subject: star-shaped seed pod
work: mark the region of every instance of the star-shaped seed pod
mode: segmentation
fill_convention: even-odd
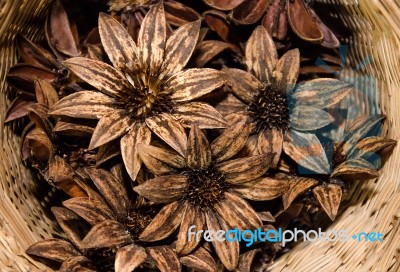
[[[181,271],[181,266],[178,257],[169,245],[152,245],[138,241],[138,236],[147,225],[152,221],[158,210],[154,207],[140,201],[131,201],[126,187],[122,180],[110,172],[102,169],[87,169],[88,174],[96,187],[97,191],[83,185],[88,196],[70,198],[62,203],[66,208],[56,208],[63,212],[62,216],[73,214],[82,222],[90,224],[85,229],[85,233],[75,234],[80,230],[77,225],[73,225],[66,231],[72,243],[64,242],[52,252],[46,241],[40,242],[30,247],[27,253],[38,256],[48,258],[53,254],[58,256],[64,254],[63,249],[71,247],[75,249],[70,256],[66,256],[62,259],[58,257],[57,261],[64,261],[68,258],[82,256],[91,261],[98,271],[133,271],[137,269],[158,269],[162,271]],[[64,228],[66,224],[73,220],[65,219],[59,224]],[[57,242],[52,239],[51,246]]]
[[[389,152],[395,145],[397,141],[381,136],[379,137],[381,124],[383,117],[379,115],[373,115],[368,117],[361,117],[355,120],[345,132],[340,142],[333,146],[333,150],[323,154],[326,158],[326,160],[330,159],[327,154],[332,154],[332,158],[330,163],[328,172],[320,173],[318,177],[310,176],[294,177],[289,179],[289,188],[283,195],[283,200],[284,208],[288,208],[297,197],[307,191],[312,189],[312,194],[333,222],[337,214],[344,192],[349,185],[345,184],[355,180],[368,180],[379,176],[378,170],[380,163],[380,155]],[[312,157],[308,158],[311,164],[318,164],[318,160]]]
[[[341,101],[351,90],[350,85],[336,79],[322,78],[303,82],[296,85],[299,69],[300,58],[299,51],[295,49],[288,51],[279,60],[275,45],[271,37],[263,26],[258,26],[254,31],[247,42],[245,55],[248,72],[238,69],[228,68],[224,70],[228,79],[227,83],[230,87],[232,92],[241,100],[243,105],[242,110],[226,117],[227,121],[246,119],[251,122],[253,131],[257,136],[257,148],[259,154],[266,153],[275,153],[273,168],[277,165],[282,149],[298,163],[317,172],[321,170],[308,164],[306,159],[296,160],[298,152],[302,153],[304,158],[311,157],[318,157],[320,153],[318,147],[319,140],[312,132],[331,123],[333,118],[325,109],[332,107]],[[322,167],[327,165],[326,161],[321,163]]]
[[[104,266],[106,262],[102,263],[109,252],[104,252],[96,251],[102,258],[97,258],[95,252],[86,252],[80,245],[82,235],[88,231],[88,226],[78,215],[68,209],[61,207],[52,207],[52,211],[58,223],[62,229],[67,239],[53,238],[37,242],[30,246],[26,251],[27,254],[39,259],[43,262],[47,264],[47,260],[55,262],[58,266],[60,272],[75,271],[95,272],[97,267],[97,261],[99,265]]]
[[[249,124],[241,123],[228,129],[210,144],[205,135],[198,127],[194,126],[190,129],[185,156],[161,148],[148,145],[141,145],[139,153],[146,167],[155,174],[156,178],[148,180],[133,188],[137,193],[153,202],[166,204],[150,224],[141,234],[139,238],[143,241],[156,241],[164,239],[170,235],[180,226],[176,247],[178,254],[186,255],[194,250],[199,243],[201,239],[188,239],[188,231],[191,226],[195,226],[195,230],[226,231],[230,228],[247,229],[253,230],[263,226],[260,217],[244,199],[259,201],[269,200],[279,197],[287,187],[287,182],[263,177],[272,161],[272,155],[259,155],[236,159],[231,159],[245,146],[250,130]],[[239,258],[239,241],[230,242],[225,240],[211,242],[219,258],[227,269],[232,270],[236,268]]]
[[[103,46],[113,66],[102,62],[85,58],[72,58],[63,63],[82,79],[98,89],[98,91],[86,91],[78,92],[62,99],[53,108],[52,115],[79,118],[100,119],[93,133],[89,148],[93,149],[120,138],[121,155],[130,176],[134,181],[142,165],[138,154],[138,143],[149,144],[153,133],[183,156],[185,152],[186,138],[184,127],[195,123],[202,128],[221,128],[226,126],[224,119],[214,108],[204,102],[190,102],[204,95],[223,85],[225,81],[222,72],[211,69],[183,69],[195,48],[200,28],[200,21],[185,24],[179,28],[166,40],[166,25],[163,5],[160,3],[153,6],[144,18],[140,31],[137,45],[118,21],[105,14],[99,16],[99,30]]]

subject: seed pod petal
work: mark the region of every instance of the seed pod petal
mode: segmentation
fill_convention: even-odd
[[[195,48],[198,39],[200,28],[200,21],[196,21],[194,22],[188,23],[178,28],[169,38],[166,44],[166,53],[164,58],[163,65],[161,71],[163,71],[160,77],[169,77],[181,71],[185,67]]]
[[[109,15],[104,13],[100,13],[99,18],[99,32],[101,39],[102,44],[106,52],[108,57],[112,63],[115,68],[122,71],[134,71],[138,69],[137,52],[137,48],[135,43],[129,34],[121,24],[115,19]]]
[[[71,57],[75,57],[81,54],[78,45],[76,38],[77,34],[73,26],[71,25],[66,12],[59,0],[55,0],[52,4],[46,26],[46,35],[49,44],[57,50],[53,50],[55,54],[61,53]]]
[[[319,28],[323,34],[323,38],[324,37],[321,45],[328,48],[337,48],[340,46],[340,42],[333,32],[324,24],[313,9],[308,6],[307,9],[313,17],[318,25],[320,27]]]
[[[223,241],[217,241],[214,239],[212,243],[217,255],[223,264],[228,270],[232,270],[236,268],[238,264],[239,256],[239,243],[237,239],[235,239],[232,241],[225,240]],[[225,221],[212,211],[208,211],[206,214],[206,219],[208,230],[209,230],[215,233],[220,230],[227,232],[229,228]]]
[[[288,29],[287,6],[287,0],[271,0],[270,4],[266,11],[266,13],[262,21],[262,25],[267,29],[271,36],[279,40],[283,40],[286,38]]]
[[[162,64],[163,60],[166,40],[166,25],[164,9],[164,5],[160,1],[160,3],[153,5],[149,11],[146,15],[143,21],[140,29],[138,38],[139,58],[142,65],[142,70],[145,71],[149,69],[149,73],[157,73]]]
[[[211,149],[205,134],[196,126],[192,126],[189,134],[188,141],[186,157],[188,167],[195,169],[206,169],[210,165],[211,161]]]
[[[289,185],[287,189],[284,193],[282,197],[283,205],[284,205],[284,209],[287,209],[294,200],[301,194],[311,187],[318,184],[318,181],[311,178],[295,177],[297,178],[292,178],[288,181]]]
[[[228,43],[233,46],[235,52],[241,53],[241,49],[235,44],[238,44],[240,40],[240,35],[236,31],[236,30],[228,20],[227,15],[223,12],[215,10],[209,10],[203,13],[204,20],[208,27],[218,35],[223,41]]]
[[[259,80],[251,74],[245,71],[233,68],[227,68],[222,70],[226,74],[227,82],[226,84],[230,87],[231,92],[246,103],[251,103],[256,95],[257,95],[261,84]]]
[[[175,231],[178,227],[181,222],[181,219],[185,208],[180,202],[176,201],[164,206],[148,226],[144,230],[139,237],[140,240],[148,242],[157,241],[161,240],[167,237]]]
[[[71,70],[75,74],[83,80],[96,88],[103,93],[112,97],[119,96],[119,93],[131,88],[131,86],[125,77],[121,72],[117,70],[113,67],[105,63],[100,61],[87,58],[79,57],[74,58],[70,58],[62,63]]]
[[[62,116],[76,118],[95,119],[99,119],[112,111],[115,100],[111,97],[99,92],[89,91],[82,91],[75,93],[71,94],[63,98],[51,108],[50,114],[54,116]]]
[[[124,244],[132,242],[131,239],[130,234],[125,230],[123,225],[115,221],[111,220],[107,220],[93,226],[92,228],[85,237],[82,241],[83,247],[87,249],[94,248],[101,248],[105,247],[107,248],[124,245]]]
[[[93,133],[94,129],[92,126],[83,124],[76,123],[66,122],[59,120],[58,120],[53,130],[56,134],[61,134],[67,136],[87,137],[91,137]]]
[[[56,68],[60,64],[56,59],[50,52],[39,46],[35,44],[24,36],[17,34],[16,41],[17,39],[17,44],[21,58],[22,58],[23,62],[34,66],[38,66],[44,68],[48,67],[49,68]]]
[[[224,193],[225,198],[214,206],[220,217],[232,228],[237,228],[240,230],[252,230],[260,228],[262,224],[261,220],[258,215],[248,203],[244,200],[235,194],[228,192]]]
[[[379,174],[372,164],[362,159],[352,159],[344,162],[339,165],[333,169],[331,176],[332,177],[336,177],[340,176],[342,177],[354,179],[361,179],[363,180],[375,178],[379,176]]]
[[[291,130],[290,134],[286,134],[284,139],[283,148],[284,152],[300,165],[305,168],[315,173],[324,174],[330,173],[330,165],[327,158],[323,148],[318,138],[314,134],[308,133],[299,132],[294,130]]]
[[[321,78],[303,82],[305,83],[299,83],[293,95],[293,99],[299,104],[306,106],[311,106],[321,108],[328,108],[338,103],[346,97],[352,89],[350,84],[336,79]]]
[[[7,74],[7,79],[8,83],[24,92],[28,93],[29,97],[30,95],[33,101],[34,98],[33,94],[34,92],[34,81],[36,78],[40,78],[49,82],[54,83],[57,77],[56,73],[50,70],[49,69],[22,63],[23,64],[17,64],[11,67]]]
[[[56,103],[59,99],[57,92],[51,84],[47,81],[43,79],[37,78],[34,82],[35,92],[38,103],[43,104],[50,108]]]
[[[264,155],[260,155],[232,160],[218,164],[217,166],[219,170],[225,175],[226,181],[232,184],[239,184],[251,181],[263,175],[268,169],[272,161],[273,155],[266,155],[262,154]]]
[[[136,123],[126,135],[122,137],[120,144],[121,148],[121,153],[125,167],[128,173],[132,180],[136,180],[137,175],[141,167],[142,162],[139,156],[138,149],[138,144],[149,144],[151,140],[151,132],[149,128],[144,124]]]
[[[154,246],[156,247],[151,247],[147,248],[148,253],[151,258],[156,264],[160,271],[161,272],[168,272],[173,271],[180,272],[181,270],[181,265],[178,258],[171,248],[170,248],[166,246]]]
[[[48,161],[51,157],[54,151],[53,145],[47,134],[42,130],[38,128],[35,128],[32,130],[26,135],[23,147],[21,148],[27,148],[37,160],[42,161]]]
[[[240,255],[238,267],[233,271],[236,272],[251,272],[251,268],[255,255],[261,251],[260,249],[254,249]]]
[[[354,120],[346,131],[343,137],[342,141],[337,147],[334,156],[334,160],[336,163],[340,163],[349,155],[354,155],[355,150],[356,152],[357,143],[363,139],[371,136],[375,136],[380,134],[382,129],[382,120],[386,117],[381,115],[373,115],[369,116],[363,116]]]
[[[209,105],[205,103],[199,102],[190,102],[175,106],[173,116],[178,120],[185,126],[189,127],[193,125],[197,126],[201,129],[224,128],[227,124],[223,117],[216,109]]]
[[[183,102],[193,100],[202,96],[209,93],[217,88],[221,87],[225,82],[224,74],[221,72],[214,69],[206,68],[193,68],[191,69],[187,69],[176,74],[169,79],[166,83],[166,91],[171,93],[171,97],[174,101],[179,102]]]
[[[188,239],[189,231],[196,231],[203,230],[205,226],[205,216],[203,212],[197,207],[188,204],[185,212],[183,216],[176,244],[176,250],[179,255],[187,255],[197,247],[201,240],[197,240],[196,237],[191,237],[190,240]],[[195,229],[190,229],[193,225]]]
[[[316,107],[299,105],[296,105],[293,109],[290,115],[291,127],[299,131],[313,131],[319,129],[328,125],[334,121],[334,118],[327,112]]]
[[[181,263],[184,265],[197,271],[209,272],[213,272],[217,271],[217,265],[215,261],[207,250],[202,247],[199,247],[198,249],[189,255],[179,258]]]
[[[313,189],[313,193],[316,198],[322,207],[328,215],[332,221],[334,221],[338,211],[342,196],[342,190],[338,185],[332,184],[327,184],[329,185],[324,185],[318,186]]]
[[[106,220],[113,219],[113,212],[109,209],[107,205],[102,202],[98,200],[87,197],[77,197],[66,200],[63,203],[64,206],[73,211],[80,216],[90,224],[93,225],[97,224]]]
[[[178,174],[180,175],[169,175],[157,177],[149,180],[133,188],[133,190],[142,196],[154,202],[159,203],[167,203],[176,200],[181,197],[184,191],[187,187],[187,176]]]
[[[199,43],[196,48],[194,52],[193,57],[194,59],[189,63],[194,67],[202,68],[203,67],[210,61],[215,57],[222,52],[227,49],[231,49],[234,47],[230,44],[225,42],[214,40],[207,40]]]
[[[241,122],[236,124],[225,130],[223,134],[222,134],[213,141],[211,145],[212,154],[217,162],[221,162],[229,159],[237,154],[246,144],[248,138],[250,134],[250,126],[245,122]]]
[[[278,197],[282,195],[288,188],[288,183],[286,180],[282,180],[267,177],[259,178],[255,180],[251,181],[247,183],[243,183],[235,187],[232,189],[244,198],[257,201],[261,201],[270,200]]]
[[[120,272],[133,271],[143,263],[144,263],[147,257],[147,254],[144,248],[137,246],[133,244],[131,244],[118,249],[115,260],[115,272]]]
[[[223,10],[230,10],[234,8],[244,1],[245,0],[203,0],[203,2],[207,4],[207,5],[216,9]]]
[[[246,60],[246,64],[250,72],[254,75],[262,82],[272,83],[272,74],[278,59],[278,54],[274,42],[271,37],[263,26],[258,26],[253,32],[250,37],[247,43],[245,51]]]
[[[40,241],[30,246],[26,251],[27,254],[53,260],[58,262],[62,262],[71,257],[79,255],[79,252],[69,242],[59,239],[49,239],[47,240]]]
[[[118,179],[109,172],[102,169],[89,168],[86,170],[96,187],[107,202],[117,215],[122,216],[126,216],[130,203],[126,189],[122,181]]]
[[[85,197],[86,195],[85,191],[75,182],[74,171],[72,167],[61,157],[57,155],[51,158],[48,167],[48,181],[55,186],[62,189],[65,192],[71,197]]]
[[[388,149],[392,149],[397,143],[397,141],[392,139],[387,139],[386,137],[376,136],[373,136],[363,139],[357,143],[357,147],[355,153],[358,158],[362,158],[366,159],[376,153],[380,153],[383,150],[387,151]]]
[[[125,134],[129,129],[132,123],[131,116],[126,116],[123,112],[115,111],[110,114],[103,116],[98,123],[94,131],[90,142],[89,149],[93,149],[105,144]]]
[[[70,272],[74,271],[85,272],[96,272],[96,270],[92,268],[89,268],[92,266],[89,259],[84,256],[74,256],[76,257],[71,257],[64,261],[58,271],[61,272]]]
[[[286,52],[278,61],[274,70],[273,75],[277,83],[281,88],[281,89],[286,91],[287,93],[291,93],[292,89],[294,88],[299,74],[300,62],[300,53],[298,49],[293,49]]]
[[[184,129],[180,123],[173,118],[170,114],[163,113],[156,116],[147,118],[145,122],[152,132],[153,132],[181,155],[184,156],[186,151],[187,142],[187,138]]]
[[[18,97],[10,104],[12,105],[8,108],[7,113],[5,119],[5,123],[21,118],[28,115],[28,110],[31,106],[35,104],[36,102],[32,100],[27,101],[19,97]]]
[[[166,14],[166,19],[168,23],[174,26],[180,26],[185,24],[189,22],[193,22],[199,20],[201,20],[201,15],[193,9],[177,1],[171,0],[164,2],[164,7]]]
[[[82,218],[72,211],[66,208],[62,207],[58,207],[52,206],[51,210],[54,215],[57,222],[59,224],[63,231],[67,236],[70,241],[80,250],[82,249],[81,244],[81,239],[88,231],[86,222],[83,221]]]
[[[282,150],[283,140],[283,134],[280,130],[276,129],[266,129],[268,130],[261,131],[258,136],[257,145],[257,149],[259,154],[274,154],[272,163],[270,167],[272,168],[276,168],[280,159],[281,154]]]
[[[168,150],[149,145],[139,144],[138,147],[138,151],[141,159],[148,169],[154,174],[158,176],[159,175],[171,174],[176,172],[176,169],[181,169],[187,166],[184,158],[180,155],[175,152],[172,152]]]

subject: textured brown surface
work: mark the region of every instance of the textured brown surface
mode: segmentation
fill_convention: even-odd
[[[16,48],[14,43],[15,33],[20,32],[36,39],[40,34],[37,30],[43,21],[47,6],[49,1],[15,0],[1,0],[0,5],[0,76],[1,80],[0,91],[0,125],[0,139],[2,147],[0,151],[0,271],[46,271],[46,267],[39,263],[34,263],[24,253],[25,249],[32,243],[50,235],[52,231],[51,222],[45,215],[44,210],[46,195],[39,191],[32,177],[19,158],[19,139],[15,136],[13,131],[18,129],[18,124],[4,125],[4,118],[9,102],[7,95],[8,89],[4,81],[5,76],[10,66],[16,62]],[[36,196],[41,195],[40,201]]]
[[[16,50],[13,42],[15,33],[21,32],[32,38],[37,38],[39,34],[37,30],[43,20],[49,0],[0,0],[0,102],[0,139],[2,148],[0,148],[0,271],[47,271],[44,266],[32,260],[24,254],[24,250],[32,243],[46,237],[50,237],[53,230],[51,222],[44,213],[49,193],[45,194],[38,192],[32,177],[19,158],[19,140],[14,134],[14,126],[3,125],[6,108],[9,104],[4,78],[10,66],[16,62]],[[378,182],[371,181],[361,185],[363,189],[356,193],[349,208],[338,217],[332,229],[346,229],[350,232],[371,231],[379,231],[385,234],[384,243],[302,243],[278,260],[268,271],[362,271],[400,271],[400,210],[399,206],[400,196],[400,180],[398,172],[400,165],[400,151],[398,146],[381,171],[381,176]],[[368,0],[327,0],[319,2],[334,4],[342,12],[340,17],[348,27],[356,32],[347,42],[353,45],[349,51],[350,63],[357,64],[370,55],[373,61],[360,74],[375,76],[378,85],[381,111],[388,116],[385,127],[389,137],[400,140],[400,122],[398,106],[400,102],[399,88],[400,84],[400,57],[398,51],[400,44],[400,7],[397,1],[389,0],[372,1]],[[365,89],[367,94],[375,97],[372,81],[359,80],[354,83],[360,89]],[[379,112],[378,103],[370,103],[357,111],[375,113]],[[365,95],[360,92],[352,96],[350,103],[365,99]],[[343,70],[343,77],[355,76],[351,70]]]

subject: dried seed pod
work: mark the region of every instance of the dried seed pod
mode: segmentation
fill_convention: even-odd
[[[75,25],[70,23],[68,16],[60,1],[56,0],[51,6],[49,16],[46,23],[46,37],[51,48],[53,52],[58,58],[63,59],[63,55],[70,57],[74,57],[78,56],[82,53],[79,48],[78,38],[78,34]]]

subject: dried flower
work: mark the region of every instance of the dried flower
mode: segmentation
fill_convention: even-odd
[[[84,185],[87,196],[70,198],[62,203],[66,208],[52,208],[60,225],[69,237],[72,243],[58,240],[42,241],[31,246],[28,250],[29,254],[64,262],[63,265],[68,272],[65,262],[68,258],[85,256],[86,259],[91,261],[92,266],[98,271],[130,271],[145,267],[153,269],[157,267],[162,271],[181,271],[180,264],[176,255],[170,247],[161,245],[151,246],[138,240],[139,233],[150,223],[157,211],[156,208],[137,202],[132,203],[129,198],[128,193],[122,181],[108,171],[101,169],[87,169],[87,172],[100,194],[89,187]],[[83,222],[82,217],[91,227],[85,226],[83,233],[77,222]],[[58,242],[58,246],[54,251],[54,245]]]
[[[86,272],[97,271],[96,266],[99,261],[101,266],[104,264],[100,262],[104,259],[91,258],[90,254],[81,247],[81,239],[85,232],[87,232],[88,228],[87,224],[75,213],[65,208],[59,207],[52,207],[52,211],[58,223],[66,235],[68,240],[56,238],[49,239],[37,242],[30,246],[26,251],[26,253],[32,256],[38,257],[46,263],[45,260],[51,260],[62,265],[58,271],[62,272],[73,271],[84,271]]]
[[[85,81],[97,88],[101,92],[93,91],[85,91],[76,93],[62,99],[53,108],[52,115],[94,119],[100,119],[93,133],[89,148],[93,149],[121,137],[121,151],[124,162],[130,176],[134,181],[140,168],[141,163],[138,153],[137,144],[142,143],[149,143],[152,132],[172,147],[179,153],[183,155],[186,142],[184,127],[194,123],[198,124],[202,128],[220,128],[226,125],[221,115],[213,108],[206,103],[190,101],[210,92],[224,83],[221,72],[211,69],[192,69],[182,70],[194,49],[199,32],[200,22],[189,23],[177,29],[166,43],[166,33],[164,9],[162,3],[153,6],[145,18],[142,25],[137,46],[123,27],[113,18],[105,14],[101,14],[99,20],[100,33],[103,45],[114,67],[102,62],[83,58],[72,58],[63,63]]]
[[[272,155],[261,155],[231,160],[242,148],[245,144],[250,131],[250,127],[242,123],[227,130],[210,144],[205,135],[198,127],[192,127],[190,131],[185,156],[160,148],[142,144],[139,153],[144,163],[157,177],[147,181],[133,188],[138,194],[156,203],[167,203],[140,236],[141,241],[157,241],[166,238],[180,226],[176,248],[178,253],[184,255],[192,251],[200,242],[195,239],[189,241],[187,235],[189,226],[194,225],[196,230],[208,229],[213,231],[226,230],[230,227],[241,229],[256,229],[263,225],[258,215],[253,209],[243,198],[259,201],[273,199],[280,196],[288,183],[262,176],[268,169],[272,159]],[[232,270],[237,266],[239,257],[239,242],[226,242],[212,242],[218,256],[226,268]]]
[[[318,147],[319,139],[313,134],[308,132],[321,128],[331,123],[333,118],[329,113],[323,110],[340,102],[351,90],[349,84],[333,79],[324,78],[308,81],[295,85],[299,71],[299,52],[296,48],[287,52],[278,60],[276,49],[271,37],[262,25],[255,29],[246,46],[246,62],[249,72],[231,68],[224,69],[229,78],[227,84],[231,87],[231,91],[241,100],[246,107],[244,111],[235,113],[226,119],[248,119],[252,124],[254,132],[258,134],[257,147],[259,154],[268,153],[276,153],[272,166],[276,168],[282,149],[282,142],[285,153],[301,165],[309,169],[318,172],[330,170],[326,167],[328,163],[321,158],[321,162],[317,165],[310,165],[308,158],[313,157],[320,157],[321,151]]]
[[[344,134],[342,139],[337,145],[333,147],[332,158],[329,168],[329,172],[325,173],[317,177],[299,177],[291,178],[289,184],[289,188],[283,195],[283,202],[285,209],[300,195],[308,190],[312,189],[312,193],[318,202],[328,215],[332,221],[335,219],[343,194],[347,187],[345,182],[356,180],[366,180],[378,177],[378,173],[376,163],[379,157],[375,156],[383,151],[387,152],[394,147],[397,141],[376,135],[380,133],[379,128],[381,124],[382,117],[377,115],[366,117],[362,117],[355,120]],[[318,161],[311,157],[310,162],[318,165]],[[328,157],[324,151],[323,155],[328,162]]]

